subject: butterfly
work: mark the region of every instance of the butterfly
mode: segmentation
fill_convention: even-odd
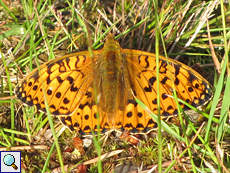
[[[135,97],[140,100],[152,111],[157,115],[157,87],[156,58],[155,54],[143,51],[121,48],[118,41],[110,33],[102,50],[94,50],[92,60],[89,51],[84,51],[57,58],[46,63],[34,70],[19,83],[15,89],[15,94],[18,99],[29,106],[34,106],[42,112],[46,113],[45,100],[48,102],[50,113],[54,116],[58,116],[62,123],[67,126],[70,130],[75,130],[82,134],[88,134],[92,131],[100,131],[103,133],[109,130],[128,130],[132,133],[148,133],[158,125],[143,108],[136,102]],[[195,107],[199,107],[211,99],[212,95],[212,88],[208,81],[195,71],[189,67],[179,62],[169,58],[167,63],[166,57],[160,56],[159,60],[160,102],[160,113],[163,119],[167,120],[170,117],[178,114],[177,105],[173,95],[173,89],[175,89],[178,98],[183,100]],[[190,109],[184,104],[179,102],[181,107],[185,110]]]

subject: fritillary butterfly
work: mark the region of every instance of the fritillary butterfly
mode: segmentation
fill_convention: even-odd
[[[18,99],[30,106],[35,105],[38,110],[46,113],[45,100],[43,89],[45,90],[47,101],[51,114],[58,117],[64,125],[68,126],[70,130],[76,130],[83,134],[89,134],[91,130],[98,131],[97,125],[99,122],[101,132],[114,129],[119,129],[122,131],[126,129],[133,133],[146,133],[157,126],[148,113],[135,101],[135,97],[139,99],[155,113],[157,114],[156,67],[156,59],[155,54],[138,50],[126,49],[121,48],[118,41],[115,40],[112,35],[109,35],[103,49],[93,51],[93,55],[94,61],[91,60],[89,51],[85,51],[72,54],[52,60],[40,66],[40,68],[33,71],[16,86],[15,93]],[[203,105],[212,97],[212,89],[210,85],[204,78],[191,68],[175,60],[169,59],[169,65],[167,65],[166,58],[161,56],[159,61],[160,98],[160,111],[163,120],[178,113],[176,103],[172,96],[173,82],[177,93],[177,97],[196,107]],[[190,109],[185,105],[180,103],[181,107],[185,110]],[[97,97],[95,97],[94,86],[95,82],[97,90]],[[169,77],[171,72],[172,80]],[[97,98],[97,105],[95,100]],[[99,116],[97,117],[97,111]]]

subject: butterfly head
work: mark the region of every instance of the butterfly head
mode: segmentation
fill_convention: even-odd
[[[104,47],[115,47],[120,46],[119,42],[116,40],[115,39],[113,34],[111,32],[107,37],[107,38],[104,44]]]

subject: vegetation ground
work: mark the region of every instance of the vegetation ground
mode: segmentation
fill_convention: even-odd
[[[1,49],[0,68],[0,150],[22,150],[22,172],[43,172],[47,171],[54,172],[58,169],[62,172],[123,172],[128,172],[132,170],[144,172],[229,172],[229,112],[230,96],[229,57],[229,3],[222,0],[204,1],[197,0],[159,1],[77,1],[60,0],[54,1],[48,0],[30,1],[32,0],[12,1],[0,0],[0,45]],[[51,59],[73,52],[86,50],[89,48],[100,49],[109,32],[115,33],[122,47],[129,48],[167,55],[192,67],[197,64],[202,74],[213,86],[214,95],[209,104],[201,111],[189,115],[186,111],[173,122],[167,122],[168,127],[162,121],[162,134],[159,130],[147,136],[139,136],[140,142],[136,146],[128,137],[128,141],[117,138],[115,133],[110,134],[107,139],[95,137],[90,147],[79,148],[79,139],[75,137],[77,133],[72,133],[66,128],[63,132],[63,127],[57,118],[37,112],[33,107],[26,107],[16,100],[14,96],[14,89],[18,82],[27,74],[41,64]],[[108,153],[112,155],[102,160],[98,157]],[[83,161],[86,166],[82,166]]]

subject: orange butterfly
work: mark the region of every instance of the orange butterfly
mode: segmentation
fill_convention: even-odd
[[[101,133],[113,129],[128,130],[132,133],[147,133],[157,126],[148,113],[135,101],[135,97],[139,99],[157,115],[156,59],[155,54],[138,50],[126,49],[122,49],[117,41],[110,34],[102,50],[93,50],[93,62],[88,51],[79,52],[49,61],[33,71],[18,84],[15,89],[15,93],[18,99],[30,106],[35,105],[38,110],[46,113],[45,102],[45,98],[43,92],[44,89],[51,114],[60,118],[61,122],[72,130],[76,130],[83,134],[91,133],[91,130],[97,131],[99,122]],[[172,96],[174,82],[177,97],[196,107],[203,105],[212,97],[212,89],[210,85],[204,78],[191,68],[175,60],[169,59],[169,65],[167,65],[166,58],[161,56],[159,61],[160,63],[159,67],[160,93],[160,111],[162,119],[166,119],[178,113],[177,109],[176,102]],[[189,108],[180,102],[181,107],[185,110]],[[94,82],[97,89],[97,94],[95,97]],[[172,80],[169,77],[171,72]],[[98,111],[99,119],[96,116]]]

